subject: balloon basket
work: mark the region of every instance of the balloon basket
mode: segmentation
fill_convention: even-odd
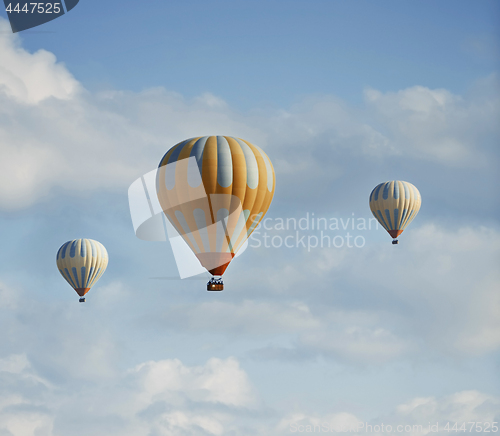
[[[393,245],[395,245],[399,244],[399,241],[396,239],[395,238],[392,242]]]
[[[208,283],[207,284],[207,291],[221,291],[224,289],[223,284],[222,278],[218,278],[212,277]]]
[[[82,296],[79,300],[80,303],[82,303],[86,302],[86,299],[83,297]]]

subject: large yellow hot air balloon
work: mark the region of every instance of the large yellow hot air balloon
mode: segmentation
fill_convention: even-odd
[[[228,265],[266,213],[272,200],[275,188],[275,176],[273,167],[269,158],[260,148],[244,140],[228,136],[207,136],[193,138],[180,142],[169,150],[160,161],[157,177],[157,190],[159,202],[168,220],[182,236],[202,265],[214,276],[222,276]],[[222,280],[213,277],[207,285],[207,290],[223,290]]]
[[[64,243],[58,251],[56,259],[58,268],[61,274],[69,284],[73,287],[80,297],[80,302],[85,302],[84,296],[99,279],[105,271],[108,264],[108,254],[104,246],[100,243],[94,240],[88,239],[77,239]]]
[[[379,222],[387,231],[393,239],[392,244],[398,244],[397,238],[415,217],[420,209],[421,203],[421,196],[418,190],[413,184],[402,181],[390,181],[380,184],[375,187],[371,193],[369,202],[372,213]]]

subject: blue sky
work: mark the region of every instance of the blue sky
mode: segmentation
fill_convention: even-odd
[[[493,1],[264,1],[119,2],[82,1],[68,14],[43,26],[13,35],[3,12],[0,21],[0,212],[3,242],[0,251],[0,410],[0,436],[160,435],[286,435],[294,425],[353,425],[361,422],[417,425],[440,421],[500,421],[500,275],[500,238],[498,190],[500,91],[498,78],[500,5]],[[131,223],[127,191],[132,182],[155,168],[168,148],[186,138],[213,133],[241,137],[264,148],[276,170],[276,194],[267,216],[271,219],[314,217],[370,219],[368,197],[375,184],[396,178],[416,184],[422,195],[422,209],[394,247],[383,229],[353,231],[365,241],[363,248],[265,248],[263,237],[295,235],[293,230],[261,229],[254,239],[261,248],[249,248],[227,268],[224,293],[206,293],[206,276],[180,281],[170,244],[138,240]],[[110,255],[109,268],[82,305],[56,269],[54,256],[62,243],[81,236],[101,241]],[[344,229],[329,234],[345,236]]]
[[[55,33],[23,33],[24,46],[30,50],[44,48],[54,53],[84,85],[91,89],[112,88],[138,91],[148,87],[163,86],[190,98],[207,91],[220,96],[238,108],[249,109],[259,105],[281,106],[290,104],[305,94],[331,94],[356,102],[361,101],[364,87],[373,87],[382,91],[395,91],[417,84],[433,88],[445,88],[458,93],[464,93],[477,77],[486,76],[497,69],[499,5],[494,1],[482,1],[473,5],[468,1],[419,2],[325,1],[306,2],[302,1],[197,1],[175,2],[151,1],[147,3],[124,1],[117,10],[113,2],[105,3],[89,0],[78,5],[77,18],[68,16],[32,30]]]

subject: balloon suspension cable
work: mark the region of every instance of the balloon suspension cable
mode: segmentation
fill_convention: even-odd
[[[212,277],[207,284],[207,291],[221,291],[225,288],[223,288],[223,284],[222,277],[218,278],[214,277]]]
[[[395,245],[399,244],[399,243],[398,239],[393,239],[392,244]]]

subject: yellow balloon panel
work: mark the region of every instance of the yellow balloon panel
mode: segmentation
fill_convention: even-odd
[[[168,151],[160,162],[157,177],[157,191],[159,201],[166,216],[188,244],[195,254],[212,253],[229,253],[234,255],[247,239],[268,210],[275,190],[275,176],[273,167],[267,155],[258,147],[244,140],[227,136],[211,136],[194,138],[181,142]]]

